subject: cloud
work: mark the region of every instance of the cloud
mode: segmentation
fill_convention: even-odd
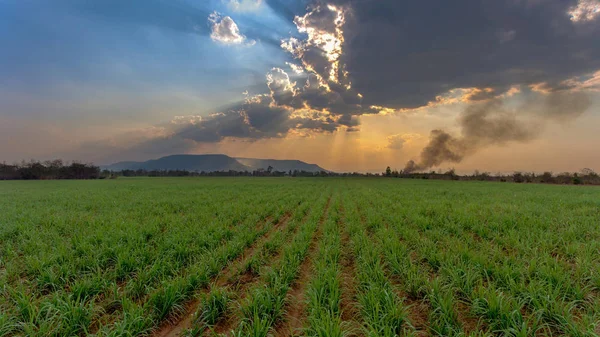
[[[387,143],[387,148],[394,150],[399,150],[403,149],[404,145],[411,142],[412,141],[420,138],[422,137],[418,134],[394,134],[396,135],[391,135],[387,137],[388,145]]]
[[[583,80],[578,82],[578,86],[582,89],[591,91],[600,92],[600,71],[597,72],[593,74],[594,75],[589,76]]]
[[[498,36],[500,43],[507,43],[515,39],[516,35],[516,31],[514,30],[510,30],[506,31],[502,31],[498,33]]]
[[[283,40],[281,46],[285,51],[289,52],[296,61],[295,63],[287,62],[294,72],[299,81],[304,81],[304,85],[293,83],[291,91],[281,97],[274,97],[276,104],[283,104],[295,109],[308,109],[323,114],[327,114],[341,126],[346,126],[348,131],[357,131],[360,123],[359,116],[365,114],[377,113],[378,111],[362,104],[362,94],[352,88],[352,84],[348,79],[348,74],[341,60],[343,53],[345,16],[348,9],[342,6],[327,5],[319,3],[310,6],[304,15],[295,17],[294,22],[299,32],[306,35],[306,39],[300,39],[293,37]]]
[[[254,11],[260,8],[263,2],[262,0],[222,0],[227,3],[230,8],[236,11]]]
[[[586,22],[594,20],[600,15],[600,1],[596,0],[579,0],[576,6],[571,7],[568,13],[572,22]]]
[[[558,85],[558,88],[567,89],[571,89],[576,91],[589,92],[600,92],[600,71],[595,72],[595,73],[577,77],[566,80],[562,82]],[[557,89],[545,83],[539,85],[547,90]]]
[[[267,85],[271,92],[271,96],[274,102],[279,105],[290,105],[292,102],[296,93],[296,83],[290,82],[289,76],[286,72],[279,68],[273,68],[271,72],[267,74]]]
[[[342,37],[338,37],[331,15],[325,20],[323,11],[296,22],[301,28],[304,23],[312,24],[313,32],[322,38],[312,38],[309,32],[307,41],[312,45],[324,46],[316,42],[328,37],[328,46],[334,53],[341,82],[350,83],[353,90],[363,95],[362,104],[366,106],[380,106],[395,109],[412,109],[425,106],[450,90],[458,88],[489,88],[498,96],[515,86],[545,82],[551,85],[573,77],[594,73],[600,69],[600,44],[596,42],[600,34],[600,21],[595,13],[599,0],[531,1],[469,1],[449,2],[373,0],[331,0],[331,4],[343,12]],[[304,60],[323,76],[334,68],[326,52],[317,53],[320,58],[309,55],[310,50],[297,43],[297,54],[304,53]],[[579,22],[571,21],[575,14]]]
[[[271,138],[282,138],[292,133],[325,133],[339,130],[358,131],[361,115],[407,111],[445,104],[462,104],[468,106],[457,119],[462,131],[458,137],[439,128],[431,132],[431,139],[412,169],[427,168],[446,162],[456,162],[486,146],[531,141],[548,121],[564,122],[575,118],[589,107],[585,92],[597,88],[600,65],[600,44],[595,42],[600,34],[600,21],[590,16],[591,0],[539,1],[467,1],[442,3],[386,0],[349,0],[313,1],[302,14],[297,12],[298,2],[283,0],[264,0],[268,6],[295,23],[297,30],[279,44],[289,56],[285,63],[292,69],[289,73],[275,65],[266,76],[266,92],[253,96],[247,95],[243,102],[202,118],[187,117],[171,124],[170,133],[165,139],[197,143],[217,143],[230,138],[252,141]],[[231,17],[214,12],[209,18],[212,39],[223,44],[251,44]],[[410,139],[405,135],[393,135],[388,138],[388,149],[401,149]],[[530,98],[516,109],[506,103],[506,99],[517,94]],[[250,1],[238,1],[229,3],[241,5]]]
[[[332,132],[343,126],[350,128],[355,127],[359,124],[356,118],[348,115],[333,115],[326,111],[320,111],[304,107],[291,107],[297,103],[297,99],[302,94],[304,89],[297,88],[295,83],[290,82],[289,74],[279,68],[273,68],[266,76],[266,83],[270,93],[246,97],[245,101],[230,108],[204,117],[195,115],[187,116],[177,116],[171,122],[164,125],[165,135],[144,143],[139,146],[145,148],[161,142],[161,138],[167,143],[175,144],[180,147],[191,143],[217,143],[230,138],[235,138],[250,141],[273,138],[282,138],[288,135],[291,131],[300,130],[315,132]]]
[[[577,4],[573,1],[557,4],[545,1],[535,2],[510,2],[443,4],[448,10],[432,10],[434,5],[426,2],[407,3],[394,1],[354,0],[333,0],[329,5],[319,1],[308,7],[306,14],[296,16],[294,20],[299,32],[307,34],[305,40],[294,37],[282,41],[281,46],[300,62],[301,66],[292,68],[297,73],[306,71],[308,84],[298,91],[292,106],[308,106],[314,109],[326,109],[334,114],[356,116],[363,114],[412,110],[442,104],[469,103],[516,95],[520,87],[542,82],[553,90],[558,90],[566,79],[586,75],[600,68],[600,47],[595,42],[600,25],[592,25],[583,30],[573,25],[567,12]],[[474,11],[487,20],[481,20],[469,14]],[[429,29],[421,29],[424,19]]]
[[[296,57],[301,59],[306,67],[313,70],[324,80],[328,80],[334,82],[340,82],[340,64],[339,60],[342,54],[342,45],[344,41],[343,28],[345,21],[345,14],[343,9],[329,5],[325,6],[319,4],[303,16],[297,16],[294,21],[297,27],[299,32],[307,34],[307,39],[296,47],[292,52]]]
[[[304,74],[305,72],[303,67],[299,65],[293,63],[287,62],[286,63],[294,72],[295,73],[301,75],[299,74]]]
[[[246,43],[249,45],[253,45],[256,42],[252,40],[247,42],[246,36],[240,33],[240,31],[237,25],[231,17],[227,16],[223,17],[217,12],[213,12],[208,19],[211,24],[211,39],[217,42],[230,45]]]

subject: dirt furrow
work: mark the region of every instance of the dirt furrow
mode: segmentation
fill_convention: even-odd
[[[276,232],[286,227],[291,217],[291,213],[288,212],[266,233],[255,241],[252,245],[244,250],[237,258],[233,260],[220,272],[218,278],[213,282],[217,285],[222,285],[226,283],[230,274],[235,270],[234,266],[238,266],[254,254],[258,247],[261,247]],[[188,328],[191,327],[195,311],[200,303],[200,300],[197,296],[195,299],[186,305],[186,314],[179,320],[174,323],[166,322],[151,335],[154,337],[175,337],[180,336],[181,333]],[[209,293],[212,287],[210,286],[201,292],[203,293]]]
[[[471,314],[470,311],[469,305],[462,301],[456,299],[455,309],[456,309],[458,316],[458,320],[462,327],[463,332],[468,336],[475,332],[479,331],[483,331],[482,326],[478,323],[480,323],[478,319]]]
[[[341,317],[343,321],[351,327],[351,331],[357,331],[360,326],[359,310],[356,305],[356,290],[355,277],[356,273],[355,266],[355,259],[350,237],[343,221],[340,225],[342,249],[340,262],[341,268],[342,287],[341,304]],[[341,219],[345,219],[345,215],[343,205],[340,210],[342,215]],[[357,333],[352,333],[352,336],[357,336]]]
[[[222,286],[232,287],[237,295],[236,301],[239,302],[248,296],[248,290],[250,289],[260,281],[260,275],[258,275],[248,272],[236,276],[233,270],[233,275],[229,275],[226,282]],[[241,316],[234,314],[230,314],[220,321],[212,328],[212,332],[218,335],[222,334],[226,335],[232,331],[238,324]],[[307,213],[298,226],[289,233],[289,236],[285,242],[287,243],[291,242],[298,231],[309,215]],[[285,243],[278,250],[276,254],[271,259],[267,265],[276,265],[281,258],[281,254],[285,245]],[[246,260],[252,257],[250,256]]]
[[[311,276],[312,272],[313,263],[321,236],[322,236],[323,224],[329,213],[329,209],[331,201],[331,194],[328,199],[322,216],[319,222],[316,233],[312,238],[307,255],[300,267],[299,275],[289,291],[287,295],[288,299],[284,318],[281,323],[276,326],[274,335],[275,337],[294,336],[301,332],[304,323],[306,319],[306,306],[305,291]]]

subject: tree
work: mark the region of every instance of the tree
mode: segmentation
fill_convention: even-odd
[[[554,183],[555,181],[552,172],[546,171],[541,176],[541,182],[544,183]]]
[[[585,168],[581,170],[581,175],[586,176],[597,177],[598,175],[593,169],[587,168]]]
[[[390,166],[389,165],[386,169],[385,174],[386,177],[390,177],[392,173]]]
[[[459,177],[456,173],[455,169],[453,168],[450,169],[444,173],[444,175],[449,177],[452,180],[458,180],[459,178]]]
[[[524,178],[523,174],[520,172],[515,172],[513,175],[513,182],[518,183],[523,183],[525,179]]]

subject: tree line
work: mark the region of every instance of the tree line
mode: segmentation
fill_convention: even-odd
[[[0,180],[42,180],[65,179],[97,179],[102,178],[100,168],[91,164],[75,162],[69,163],[65,163],[59,159],[57,160],[46,161],[42,162],[33,160],[29,162],[24,161],[19,164],[15,164],[9,165],[5,163],[0,163]]]
[[[99,179],[123,177],[200,177],[204,176],[221,177],[234,177],[238,176],[253,177],[380,177],[395,178],[475,181],[487,181],[525,183],[565,184],[582,185],[600,185],[600,175],[590,169],[584,169],[576,173],[565,172],[557,174],[546,172],[540,174],[532,172],[515,172],[511,174],[494,174],[476,171],[470,175],[459,175],[453,168],[447,171],[415,172],[410,173],[391,169],[388,165],[384,173],[365,173],[353,172],[339,173],[328,171],[313,172],[300,170],[279,171],[270,166],[266,169],[259,169],[251,171],[205,171],[169,170],[131,170],[113,171],[103,170],[93,164],[76,162],[65,163],[61,159],[45,161],[32,161],[9,165],[5,163],[0,163],[0,180],[40,180],[63,179]]]
[[[473,181],[490,181],[503,182],[526,183],[562,184],[583,185],[600,185],[600,175],[591,169],[587,168],[583,169],[579,172],[564,172],[556,174],[548,171],[543,173],[527,172],[522,172],[518,171],[511,174],[501,174],[503,173],[492,174],[488,172],[480,172],[476,170],[472,175],[458,175],[453,168],[445,172],[439,171],[435,171],[416,173],[408,173],[401,171],[393,170],[388,166],[383,174],[384,177],[397,178],[428,179],[450,180]]]
[[[278,171],[269,166],[267,169],[260,169],[249,171],[237,171],[233,170],[221,171],[198,171],[176,170],[147,170],[141,169],[133,170],[111,171],[103,171],[101,174],[111,176],[136,177],[199,177],[204,176],[239,177],[283,177],[287,176],[292,177],[314,177],[339,176],[343,174],[340,174],[326,171],[314,172],[300,170]]]

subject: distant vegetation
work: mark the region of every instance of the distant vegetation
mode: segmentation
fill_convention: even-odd
[[[185,177],[216,176],[224,177],[229,176],[233,177],[237,176],[256,177],[282,177],[286,176],[291,177],[314,177],[337,176],[345,176],[349,174],[342,174],[326,171],[315,171],[317,172],[298,170],[278,171],[269,166],[268,168],[262,169],[238,171],[234,170],[220,171],[200,171],[174,170],[148,170],[140,169],[134,170],[110,171],[106,170],[101,173],[104,175],[115,176],[134,177],[138,176],[141,177],[145,176],[150,177]],[[364,175],[356,172],[355,176],[362,176]]]
[[[96,179],[101,178],[100,168],[92,164],[88,164],[75,162],[67,164],[60,160],[56,160],[41,162],[33,160],[29,162],[23,162],[19,164],[8,165],[0,162],[0,180],[42,180],[65,179]]]
[[[532,183],[584,185],[600,185],[600,175],[588,168],[584,169],[577,173],[565,172],[557,174],[550,172],[545,172],[541,174],[532,172],[515,172],[511,174],[494,174],[476,171],[472,174],[460,175],[453,169],[444,172],[440,171],[422,172],[408,172],[393,170],[389,167],[382,173],[370,173],[348,172],[340,173],[324,170],[316,171],[294,170],[276,170],[272,166],[250,170],[223,170],[205,171],[176,169],[150,170],[144,169],[102,170],[96,165],[74,162],[66,165],[62,160],[56,160],[40,162],[33,161],[9,165],[0,163],[0,180],[44,180],[67,179],[99,179],[123,177],[200,177],[204,176],[219,177],[374,177],[417,179],[509,182],[520,183]]]
[[[438,172],[433,171],[425,173],[408,173],[401,171],[392,170],[388,166],[386,170],[383,174],[385,177],[398,178],[427,179],[450,180],[473,181],[490,181],[503,182],[526,183],[566,184],[581,185],[600,185],[600,175],[591,169],[587,168],[582,170],[578,173],[565,172],[557,174],[550,172],[545,172],[541,174],[530,172],[515,172],[512,174],[492,174],[488,172],[482,172],[476,171],[470,175],[458,175],[453,168],[445,172],[438,171]]]

